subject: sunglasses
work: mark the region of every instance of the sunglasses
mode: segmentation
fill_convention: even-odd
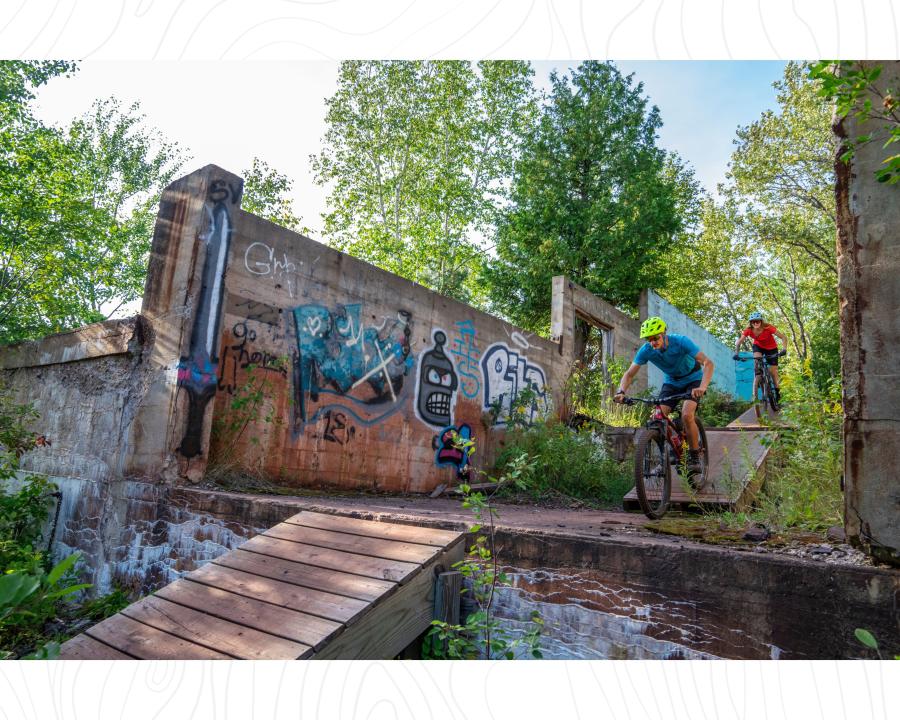
[[[662,339],[662,334],[656,334],[658,335],[648,336],[646,339],[648,342],[653,343],[658,341]]]

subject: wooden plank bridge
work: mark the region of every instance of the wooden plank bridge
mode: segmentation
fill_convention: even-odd
[[[464,555],[464,533],[303,511],[294,516],[85,631],[61,646],[61,659],[385,659],[395,657],[426,629],[433,618],[435,569],[447,569]]]
[[[686,489],[674,467],[670,506],[676,509],[703,506],[713,509],[739,511],[750,505],[763,483],[768,449],[762,442],[764,436],[772,432],[773,425],[760,425],[756,417],[755,410],[751,408],[724,428],[706,430],[709,447],[709,478],[705,486],[695,493]],[[641,510],[635,488],[623,497],[623,504],[626,510]]]

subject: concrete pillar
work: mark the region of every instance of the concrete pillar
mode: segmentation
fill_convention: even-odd
[[[211,164],[174,182],[162,192],[141,313],[149,322],[154,337],[147,361],[152,369],[149,389],[132,426],[125,469],[127,475],[160,476],[170,480],[188,479],[197,482],[204,474],[208,452],[213,398],[216,390],[224,296],[224,275],[227,266],[234,214],[239,211],[243,185],[242,179]]]
[[[882,137],[881,124],[849,117],[835,124],[835,131],[842,140],[836,158],[837,229],[844,420],[844,450],[845,528],[850,541],[885,561],[900,565],[900,390],[900,241],[900,185],[887,185],[876,181],[874,173],[887,155],[897,152],[896,147],[882,148],[883,138],[862,146],[848,165],[839,159],[849,140],[874,131]],[[877,82],[878,88],[900,88],[900,62],[883,62],[884,70]],[[881,98],[872,96],[873,105],[881,107]]]

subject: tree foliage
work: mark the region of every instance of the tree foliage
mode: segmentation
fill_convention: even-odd
[[[855,138],[845,138],[841,160],[848,163],[859,147],[870,142],[881,142],[883,150],[890,148],[880,168],[875,173],[877,181],[889,184],[900,183],[900,154],[893,145],[900,140],[900,99],[898,95],[899,88],[886,85],[882,78],[883,65],[869,61],[845,61],[827,60],[812,64],[809,69],[809,77],[818,82],[820,96],[833,104],[837,118],[844,118],[852,114],[860,123],[871,123],[866,127],[868,131]]]
[[[535,108],[531,66],[521,62],[480,62],[474,67],[466,61],[348,61],[341,64],[337,91],[327,102],[325,148],[311,159],[318,184],[331,184],[324,234],[335,247],[452,297],[477,303],[485,295],[476,277],[483,255],[478,239],[488,233],[502,200],[520,139],[532,120]]]
[[[704,203],[701,233],[670,256],[671,274],[662,294],[728,345],[734,343],[750,312],[758,309],[787,335],[791,353],[807,363],[821,388],[839,373],[839,330],[836,276],[835,213],[833,158],[834,147],[829,111],[802,64],[788,63],[782,79],[776,82],[778,108],[766,112],[754,123],[738,129],[727,184],[720,187],[721,201]]]
[[[250,168],[243,171],[244,185],[241,205],[242,209],[279,225],[300,233],[309,234],[310,230],[303,225],[302,217],[295,213],[292,199],[288,196],[293,187],[293,180],[270,166],[258,157],[254,157]]]
[[[552,90],[537,127],[527,140],[513,180],[512,205],[500,222],[497,238],[497,261],[486,272],[494,306],[518,324],[533,330],[546,330],[550,319],[551,277],[563,274],[612,303],[635,308],[642,288],[664,285],[666,274],[663,258],[686,228],[695,209],[697,188],[690,173],[675,156],[668,155],[656,145],[656,133],[662,123],[656,106],[649,107],[640,83],[634,85],[631,76],[623,77],[612,63],[585,62],[569,75],[551,74]]]
[[[104,319],[122,304],[138,298],[143,290],[147,256],[160,191],[174,176],[183,161],[180,149],[146,126],[137,104],[124,108],[116,99],[98,100],[86,115],[73,121],[67,128],[46,127],[35,119],[27,103],[33,98],[33,80],[45,80],[72,68],[67,64],[40,64],[17,70],[21,63],[0,63],[5,97],[11,98],[2,111],[7,122],[0,134],[0,341],[6,342],[35,337]]]

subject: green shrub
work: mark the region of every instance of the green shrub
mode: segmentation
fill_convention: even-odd
[[[573,414],[577,416],[584,416],[596,422],[613,427],[641,427],[649,415],[649,409],[644,404],[629,406],[614,403],[612,397],[628,364],[616,358],[610,358],[607,363],[607,372],[606,377],[600,368],[575,368],[569,378],[566,388],[566,395]]]
[[[91,585],[74,583],[72,570],[80,555],[75,553],[65,558],[48,572],[39,567],[32,572],[17,570],[0,575],[0,658],[19,657],[33,650],[37,659],[53,658],[58,651],[58,643],[54,640],[48,642],[44,630],[47,621],[55,616],[58,603],[64,598],[89,587]]]
[[[730,394],[721,390],[714,385],[710,385],[698,406],[697,413],[706,428],[724,427],[741,415],[753,405],[750,401],[745,401],[735,398]]]
[[[839,382],[835,380],[825,392],[816,386],[809,369],[786,375],[781,383],[784,406],[781,412],[781,421],[785,426],[771,443],[771,454],[768,462],[767,481],[759,501],[757,515],[771,525],[785,528],[794,527],[812,530],[820,530],[843,523],[843,497],[840,488],[840,480],[843,468],[842,413]]]
[[[593,505],[620,506],[622,498],[632,486],[630,463],[620,464],[608,456],[602,440],[587,427],[578,432],[553,419],[525,428],[513,428],[507,434],[503,448],[498,457],[494,474],[500,476],[508,472],[517,458],[524,452],[533,461],[521,480],[521,487],[528,496],[537,499],[545,499],[560,495],[578,499]]]

